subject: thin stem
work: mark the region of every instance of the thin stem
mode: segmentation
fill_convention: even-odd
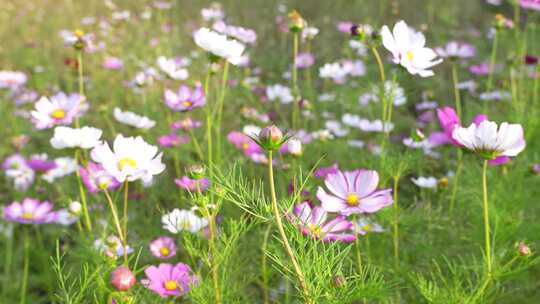
[[[454,92],[455,100],[455,105],[458,117],[459,118],[461,119],[462,112],[461,105],[461,101],[460,94],[458,86],[459,81],[457,67],[457,65],[454,61],[452,64],[452,75]]]
[[[194,134],[193,130],[191,128],[187,128],[190,136],[193,141],[195,148],[195,150],[200,159],[203,160],[204,158],[202,150],[198,141],[198,140]]]
[[[394,257],[394,261],[396,270],[399,269],[399,223],[398,225],[399,220],[399,216],[398,193],[398,185],[400,177],[399,175],[394,177],[393,190],[393,203],[394,207],[393,230],[393,237]]]
[[[78,77],[78,87],[79,95],[84,96],[84,88],[83,67],[83,50],[82,48],[77,51],[77,57]],[[75,118],[75,127],[79,129],[79,119],[77,115]]]
[[[454,209],[455,201],[459,184],[459,178],[461,174],[462,169],[463,161],[462,162],[463,153],[461,149],[459,149],[458,152],[457,167],[452,188],[452,192],[451,197],[449,210],[450,214],[452,214]]]
[[[380,76],[381,83],[383,83],[384,85],[385,79],[386,81],[384,67],[380,56],[376,48],[377,47],[371,47],[371,50],[377,62],[378,67]]]
[[[204,85],[204,91],[207,102],[206,109],[206,126],[207,148],[207,165],[211,176],[213,166],[212,165],[212,122],[211,111],[209,108],[209,95],[208,97],[209,90],[209,86],[211,70],[209,66],[208,70]]]
[[[272,150],[268,150],[268,169],[270,189],[271,194],[272,206],[277,225],[283,244],[288,255],[293,265],[298,280],[301,286],[305,299],[306,303],[313,303],[310,297],[310,295],[305,279],[304,275],[298,263],[294,254],[293,250],[290,245],[285,232],[281,218],[280,212],[277,203],[274,180]]]
[[[77,168],[76,173],[77,181],[81,200],[84,219],[84,221],[86,228],[89,232],[92,232],[92,225],[88,209],[86,195],[80,174],[79,170]],[[79,163],[80,150],[78,148],[75,152],[75,160]]]
[[[360,240],[358,237],[355,242],[355,250],[357,262],[358,273],[361,274],[362,272],[362,258],[360,250]],[[357,225],[356,222],[355,225]]]
[[[297,128],[299,117],[298,112],[299,108],[298,99],[299,94],[298,81],[297,59],[298,53],[298,44],[299,46],[298,37],[298,33],[294,31],[293,36],[293,62],[291,80],[292,78],[292,87],[294,100],[293,104],[292,119],[292,128],[295,129]]]
[[[128,262],[127,255],[127,248],[128,228],[128,206],[129,198],[128,200],[129,188],[129,183],[127,179],[124,183],[124,192],[123,213],[123,222],[124,228],[123,226],[124,236],[123,244],[124,246],[124,258],[126,266],[127,266]]]
[[[488,68],[488,78],[486,88],[486,92],[490,92],[492,88],[493,84],[493,75],[495,71],[495,66],[497,54],[498,40],[498,33],[499,32],[495,31],[493,36],[492,47],[491,57],[490,64]],[[487,101],[484,101],[484,113],[487,113]]]
[[[119,238],[122,240],[123,244],[125,244],[124,237],[117,211],[113,201],[107,189],[103,190],[112,213],[113,219]],[[124,252],[127,252],[126,248],[124,248]]]
[[[217,150],[217,155],[216,160],[221,161],[221,134],[222,132],[221,127],[223,112],[223,107],[227,86],[229,63],[227,60],[225,60],[221,84],[221,89],[220,96],[218,102],[218,111],[216,128]]]
[[[487,174],[488,160],[484,160],[483,169],[482,179],[483,189],[483,209],[484,221],[485,243],[486,261],[487,265],[488,277],[492,277],[492,256],[491,247],[490,232],[489,215],[489,211],[487,183]]]
[[[26,304],[27,290],[28,281],[29,265],[29,246],[30,248],[28,231],[27,227],[23,227],[23,251],[24,249],[23,258],[23,275],[21,284],[21,288],[20,293],[21,291],[20,302],[22,304]]]
[[[268,276],[267,261],[267,257],[266,255],[268,240],[271,230],[272,225],[268,225],[268,226],[265,231],[263,239],[263,244],[261,249],[262,253],[261,269],[262,273],[263,293],[264,304],[266,304],[270,303],[269,298]]]
[[[6,293],[8,289],[8,284],[10,281],[11,266],[12,262],[13,254],[13,240],[14,236],[12,231],[11,235],[6,235],[6,243],[7,243],[5,247],[6,253],[5,251],[4,272],[4,278],[2,294],[3,298],[6,298]]]

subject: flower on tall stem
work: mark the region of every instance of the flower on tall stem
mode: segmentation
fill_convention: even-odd
[[[206,98],[203,90],[200,84],[193,89],[186,85],[181,85],[176,92],[167,89],[164,94],[165,103],[168,107],[174,111],[182,111],[180,112],[190,111],[196,108],[204,106],[206,102]]]
[[[122,241],[119,237],[115,236],[110,236],[106,238],[101,238],[94,241],[94,248],[99,252],[105,255],[110,258],[115,259],[119,257],[124,256],[133,252],[133,250],[128,244],[124,245]]]
[[[156,125],[156,121],[152,120],[149,118],[130,111],[124,111],[117,107],[113,110],[113,115],[116,120],[121,123],[138,129],[148,129],[152,128]]]
[[[104,190],[105,189],[109,190],[113,190],[119,187],[121,183],[112,175],[105,170],[101,164],[96,163],[92,162],[88,162],[88,164],[84,167],[80,167],[79,171],[82,181],[88,190],[88,191],[92,193],[96,193]]]
[[[392,189],[387,189],[377,190],[379,180],[379,176],[376,171],[370,170],[359,169],[352,171],[340,171],[328,175],[325,179],[325,185],[331,193],[327,193],[322,187],[318,187],[317,197],[322,203],[322,207],[329,212],[337,212],[347,216],[351,214],[366,213],[373,213],[393,203],[392,193]]]
[[[174,180],[175,184],[183,189],[193,192],[198,191],[205,191],[210,186],[210,182],[208,178],[193,179],[187,176],[182,177]]]
[[[102,130],[95,128],[86,126],[81,128],[72,128],[63,126],[59,126],[54,129],[54,136],[49,140],[54,149],[74,148],[89,149],[94,147],[100,143],[100,138],[102,134]]]
[[[456,59],[466,59],[474,57],[476,54],[476,48],[468,43],[464,43],[455,41],[450,41],[443,47],[437,47],[435,50],[438,55],[443,58],[447,58],[455,60]]]
[[[57,213],[53,211],[53,205],[47,201],[42,202],[36,199],[30,198],[25,198],[22,203],[14,202],[7,206],[3,207],[3,217],[6,221],[22,223],[23,224],[39,224],[54,223],[57,218]]]
[[[78,94],[71,94],[67,95],[62,92],[49,97],[41,97],[35,104],[35,108],[31,113],[31,119],[37,129],[45,129],[50,128],[56,125],[69,125],[77,118],[81,117],[88,109],[88,104],[86,101],[85,97]]]
[[[202,27],[193,34],[194,41],[197,45],[214,56],[225,59],[232,64],[235,65],[239,64],[242,60],[242,55],[245,49],[245,45],[233,39],[229,39],[226,35],[220,34],[207,28]]]
[[[417,74],[423,77],[433,76],[434,74],[430,68],[442,62],[442,59],[436,59],[437,55],[432,49],[425,47],[425,37],[421,32],[417,32],[411,28],[403,21],[399,21],[395,25],[391,33],[387,25],[383,26],[381,33],[384,47],[392,53],[394,63],[399,64],[408,70],[407,71],[413,75]]]
[[[196,233],[207,226],[208,226],[208,219],[197,216],[194,212],[190,210],[185,210],[175,209],[169,213],[163,215],[161,219],[162,224],[164,229],[176,234],[182,231],[188,231],[192,233]]]
[[[165,237],[160,237],[154,240],[149,244],[149,248],[152,254],[156,257],[162,259],[167,259],[176,256],[177,247],[174,239],[170,237],[164,236]]]
[[[187,265],[183,263],[178,263],[175,265],[163,263],[156,266],[151,266],[145,269],[146,278],[140,281],[144,286],[160,296],[164,298],[171,296],[178,297],[176,296],[181,296],[189,292],[192,286],[198,284],[199,279],[196,275],[192,274],[191,268]]]
[[[293,212],[293,216],[292,221],[300,226],[301,231],[304,234],[323,241],[338,241],[351,242],[357,239],[353,233],[347,233],[351,228],[354,225],[342,215],[338,215],[334,219],[328,220],[328,213],[320,206],[311,207],[307,202],[295,205]]]

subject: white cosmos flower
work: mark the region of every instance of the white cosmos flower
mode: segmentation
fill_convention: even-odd
[[[428,188],[433,189],[437,187],[438,181],[435,177],[429,176],[431,177],[426,177],[420,176],[417,178],[411,178],[412,182],[416,185],[421,188]]]
[[[119,122],[136,128],[143,129],[149,129],[155,126],[156,122],[152,120],[147,117],[128,111],[123,111],[119,108],[115,108],[113,113],[115,119]]]
[[[425,47],[425,37],[421,32],[417,32],[411,28],[403,21],[400,21],[395,24],[392,34],[387,25],[383,26],[381,33],[384,47],[392,53],[394,63],[399,64],[406,68],[408,72],[414,75],[417,74],[423,77],[433,76],[435,74],[429,68],[442,62],[442,59],[435,60],[437,55],[432,49]]]
[[[68,157],[63,157],[55,159],[56,167],[46,172],[42,177],[46,182],[53,183],[57,179],[71,174],[75,172],[79,168],[77,162],[74,158]]]
[[[523,129],[520,124],[510,124],[504,121],[499,128],[495,122],[484,120],[477,126],[474,122],[468,127],[463,127],[459,126],[455,128],[452,134],[453,139],[466,148],[477,153],[481,156],[488,159],[494,159],[500,156],[514,157],[525,149],[526,144],[525,142]]]
[[[54,131],[54,136],[49,140],[54,149],[75,148],[89,149],[94,147],[100,143],[100,138],[102,134],[102,130],[95,128],[86,126],[81,128],[73,128],[62,126],[57,126]]]
[[[188,78],[189,74],[187,69],[183,68],[182,64],[178,60],[172,59],[168,59],[164,56],[160,56],[157,60],[157,65],[166,75],[172,79],[177,80],[184,80]]]
[[[96,146],[91,152],[91,156],[94,161],[101,164],[106,171],[120,182],[129,181],[134,181],[140,179],[147,182],[151,180],[153,176],[165,171],[165,166],[162,162],[162,153],[158,153],[158,148],[145,142],[141,137],[125,137],[119,134],[114,141],[112,151],[107,143],[102,143]]]
[[[227,36],[218,33],[207,28],[203,27],[196,31],[193,36],[196,44],[200,47],[216,56],[223,58],[230,62],[231,64],[236,65],[240,63],[242,58],[242,54],[245,49],[245,45],[235,40],[227,38]]]
[[[169,213],[162,216],[162,222],[163,228],[175,234],[179,233],[181,231],[186,230],[192,233],[195,233],[204,228],[208,225],[207,219],[197,216],[194,212],[190,210],[185,210],[175,209]]]
[[[282,85],[280,84],[277,84],[269,86],[266,89],[266,94],[269,100],[271,101],[278,100],[282,103],[284,104],[288,104],[294,101],[294,97],[293,96],[290,88]]]

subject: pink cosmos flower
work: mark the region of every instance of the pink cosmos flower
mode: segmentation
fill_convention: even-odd
[[[92,193],[96,193],[104,189],[111,190],[118,188],[120,186],[120,182],[118,181],[103,168],[101,164],[89,162],[86,167],[82,167],[79,169],[82,180],[88,191]]]
[[[322,207],[329,212],[338,212],[346,216],[359,213],[373,213],[393,203],[392,194],[392,189],[377,190],[379,179],[378,172],[371,170],[358,169],[353,171],[339,171],[328,175],[325,179],[325,184],[330,193],[328,193],[321,187],[318,188],[317,197],[322,203]]]
[[[15,71],[0,71],[0,89],[4,88],[8,88],[12,90],[14,90],[18,89],[24,85],[27,81],[27,76],[23,72]]]
[[[159,145],[163,147],[176,147],[182,144],[189,142],[189,136],[185,135],[180,136],[174,133],[169,134],[165,135],[159,137],[158,142],[159,140]]]
[[[14,202],[3,208],[3,218],[8,221],[13,222],[18,222],[24,224],[37,224],[52,223],[56,221],[57,217],[56,212],[52,211],[53,205],[47,201],[40,202],[39,200],[30,198],[25,198],[22,203]]]
[[[112,57],[106,57],[104,60],[103,64],[103,68],[110,70],[121,70],[123,67],[123,62],[120,58]]]
[[[338,31],[343,33],[350,34],[351,30],[351,28],[355,25],[353,22],[349,21],[342,21],[338,23],[337,26]]]
[[[520,0],[519,3],[519,4],[522,8],[536,10],[536,11],[540,11],[540,0]]]
[[[165,104],[170,108],[175,111],[190,111],[196,108],[201,107],[205,105],[206,99],[203,90],[200,86],[197,86],[193,89],[185,85],[181,85],[176,93],[172,91],[167,89],[164,94]]]
[[[294,216],[293,221],[299,225],[303,234],[311,236],[316,239],[319,239],[323,241],[339,241],[350,242],[356,240],[356,236],[352,233],[345,233],[350,230],[353,224],[342,215],[338,215],[334,219],[327,221],[328,213],[320,206],[311,207],[307,202],[295,205],[294,210]]]
[[[199,184],[200,190],[200,191],[204,191],[209,187],[210,183],[210,181],[206,178],[202,178],[198,180],[189,178],[188,176],[183,176],[182,178],[176,179],[175,180],[175,184],[180,187],[184,189],[192,192],[197,191],[197,184]]]
[[[151,266],[145,269],[146,278],[140,281],[144,286],[164,298],[171,296],[181,296],[189,292],[192,285],[198,284],[199,280],[197,276],[193,275],[189,266],[183,263],[179,263],[175,265],[163,263],[156,266]]]
[[[56,125],[68,125],[72,123],[75,118],[80,117],[85,113],[88,108],[88,103],[85,102],[85,97],[78,94],[71,94],[67,95],[61,92],[48,98],[46,97],[41,97],[35,104],[35,110],[31,112],[32,121],[37,129],[45,129],[50,128]]]
[[[193,120],[192,118],[188,117],[187,118],[177,121],[173,122],[170,127],[172,130],[181,129],[186,130],[198,128],[202,126],[202,122],[201,121]]]
[[[56,162],[53,160],[49,160],[47,155],[45,154],[41,154],[43,155],[32,155],[31,158],[26,161],[27,165],[33,170],[39,172],[47,172],[51,170],[56,168],[57,166]]]
[[[241,132],[233,131],[228,134],[227,138],[229,142],[233,144],[236,148],[242,151],[245,155],[249,157],[255,154],[264,154],[262,149],[255,141],[245,134]]]
[[[446,58],[458,58],[465,59],[470,58],[475,56],[476,52],[475,47],[469,44],[453,41],[447,43],[445,47],[439,47],[435,49],[436,53],[441,57]]]
[[[153,241],[149,244],[149,248],[152,254],[156,257],[162,259],[167,259],[176,256],[177,248],[174,239],[170,237],[165,236],[157,239]]]
[[[317,178],[325,178],[330,174],[334,174],[338,172],[339,170],[338,165],[339,164],[335,163],[331,165],[326,167],[320,167],[314,171],[313,176]]]
[[[469,69],[470,72],[475,75],[487,75],[496,67],[492,67],[490,64],[486,63],[480,63],[482,64],[474,65],[470,66]]]
[[[302,69],[310,67],[315,63],[315,58],[313,54],[309,53],[305,52],[307,53],[300,53],[297,55],[296,62],[296,67],[300,69]]]

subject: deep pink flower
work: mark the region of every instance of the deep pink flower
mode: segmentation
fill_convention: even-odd
[[[490,73],[494,68],[490,64],[486,63],[480,63],[482,64],[474,65],[470,66],[469,70],[472,74],[477,75],[486,75]]]
[[[111,272],[110,279],[113,286],[116,290],[121,291],[126,291],[130,289],[136,282],[136,277],[130,269],[125,266],[119,266]]]
[[[302,232],[306,235],[312,236],[313,238],[325,241],[341,241],[350,242],[356,240],[356,235],[352,233],[345,233],[350,230],[353,224],[342,215],[338,215],[334,219],[327,221],[328,213],[320,206],[311,207],[308,203],[305,202],[294,206],[294,213],[293,222],[299,225]]]
[[[87,166],[79,168],[81,178],[84,184],[88,190],[92,193],[96,193],[105,189],[110,190],[115,189],[119,187],[121,183],[114,178],[114,176],[110,175],[107,171],[103,169],[102,165],[92,162],[88,162]]]
[[[199,86],[197,86],[193,89],[185,85],[181,85],[178,89],[176,93],[170,90],[166,90],[164,94],[165,104],[170,108],[175,111],[190,111],[196,108],[204,106],[206,101],[205,95],[203,89]]]
[[[189,136],[185,135],[180,136],[174,133],[169,134],[165,135],[159,137],[159,145],[163,147],[176,147],[182,144],[189,142]]]
[[[330,166],[324,167],[320,167],[314,171],[313,176],[317,178],[323,178],[323,179],[327,177],[327,175],[337,173],[339,170],[338,165],[339,164],[335,163]]]
[[[378,172],[371,170],[358,169],[353,171],[340,171],[328,175],[325,179],[325,184],[330,193],[328,193],[321,187],[318,188],[317,197],[322,203],[322,207],[329,212],[337,212],[347,216],[351,214],[364,213],[373,213],[393,203],[392,194],[392,189],[377,190],[379,179]]]
[[[153,241],[149,244],[149,248],[152,254],[156,257],[162,259],[167,259],[176,256],[177,248],[174,239],[170,237],[165,236],[157,239]]]
[[[246,156],[250,156],[254,154],[263,154],[262,148],[252,139],[244,133],[234,131],[229,133],[227,137],[228,141],[234,145],[238,149],[242,151]]]
[[[522,8],[536,10],[536,11],[540,11],[540,0],[520,0],[519,4]]]
[[[188,176],[184,176],[178,179],[175,179],[175,184],[180,187],[186,190],[192,191],[197,191],[197,183],[199,183],[199,186],[201,191],[205,191],[209,186],[210,185],[210,181],[206,178],[202,178],[198,180],[189,178]]]
[[[164,298],[171,296],[181,296],[189,292],[192,285],[197,284],[199,280],[197,276],[193,275],[189,266],[183,263],[179,263],[175,265],[163,263],[156,266],[151,266],[145,269],[146,278],[140,281],[144,286]]]
[[[32,170],[40,172],[46,172],[53,169],[57,167],[57,166],[56,162],[40,155],[34,155],[29,159],[27,160],[27,164]]]
[[[56,212],[52,211],[53,205],[47,201],[41,202],[39,200],[30,198],[25,198],[22,203],[14,202],[3,208],[3,218],[8,221],[26,224],[42,224],[55,222],[57,218]]]

